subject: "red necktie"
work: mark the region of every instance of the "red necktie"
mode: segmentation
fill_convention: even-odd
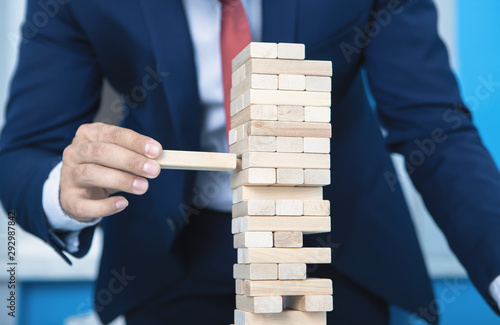
[[[231,100],[230,96],[232,69],[232,61],[236,55],[244,49],[251,41],[251,33],[247,17],[244,9],[241,0],[220,0],[222,5],[221,16],[221,37],[220,41],[221,45],[222,72],[224,93],[224,104],[226,119],[226,134],[228,134],[230,127],[230,104]]]

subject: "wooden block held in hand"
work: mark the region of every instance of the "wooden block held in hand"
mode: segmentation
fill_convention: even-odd
[[[281,168],[277,168],[277,184],[280,185],[288,186],[293,185],[300,185],[304,184],[304,171],[305,170],[301,169]]]
[[[333,296],[329,295],[308,295],[304,296],[284,296],[284,307],[287,309],[291,309],[303,311],[308,312],[318,312],[323,311],[327,312],[333,310]]]
[[[304,233],[322,233],[331,231],[331,218],[327,216],[316,217],[312,216],[279,216],[273,217],[267,216],[263,217],[257,216],[244,216],[232,220],[234,225],[233,230],[238,230],[239,232],[254,231],[266,232],[269,231],[300,231]]]
[[[310,76],[306,76],[305,83],[305,89],[308,90],[313,91],[317,91],[330,92],[331,90],[332,85],[331,78],[329,77]]]
[[[236,188],[245,185],[270,185],[276,183],[276,169],[272,168],[250,168],[230,174],[230,188]]]
[[[305,200],[304,203],[304,215],[319,216],[329,216],[330,214],[330,201],[328,200]]]
[[[291,105],[281,105],[277,106],[277,117],[279,121],[299,122],[303,122],[304,120],[304,108],[303,106]]]
[[[267,121],[252,121],[247,124],[247,131],[246,136],[269,136],[292,137],[303,137],[326,138],[331,138],[331,123],[319,123],[297,122]]]
[[[238,263],[242,264],[255,263],[261,263],[294,264],[298,263],[315,264],[327,264],[331,263],[331,249],[328,247],[318,247],[312,248],[308,247],[304,248],[238,248]]]
[[[233,264],[233,277],[236,279],[261,280],[278,280],[278,264]]]
[[[168,150],[163,150],[162,154],[157,160],[162,169],[173,169],[196,170],[228,171],[232,171],[236,169],[236,155],[228,153],[202,152],[169,150]]]
[[[240,295],[236,295],[236,309],[258,314],[277,313],[281,313],[283,309],[283,296],[255,297],[251,297]]]
[[[276,140],[276,152],[291,153],[302,153],[304,149],[304,138],[298,137],[277,137]]]
[[[290,310],[285,310],[280,313],[258,314],[235,309],[235,325],[306,325],[327,325],[326,312],[306,312]]]
[[[273,232],[241,232],[243,233],[238,233],[234,235],[234,248],[262,247],[273,247]]]
[[[283,247],[281,248],[289,247],[293,247],[297,248],[303,246],[303,233],[299,231],[295,232],[282,232],[276,231],[278,232],[274,232],[274,247]]]
[[[261,281],[245,280],[244,285],[245,296],[274,296],[281,295],[285,296],[292,295],[331,295],[333,290],[331,279],[323,279],[310,278],[303,280],[279,280]]]
[[[275,200],[248,200],[250,201],[245,201],[232,205],[232,217],[235,218],[246,216],[273,216],[276,214],[275,205]]]
[[[278,276],[279,280],[301,280],[306,279],[307,269],[307,268],[306,264],[278,264]]]
[[[302,75],[282,74],[281,73],[278,77],[278,89],[283,90],[297,90],[301,91],[305,90],[306,84],[306,76]]]
[[[278,43],[277,48],[277,57],[280,59],[287,59],[304,60],[305,56],[305,45],[303,44],[291,43]]]
[[[246,46],[232,61],[232,69],[233,71],[239,67],[251,58],[262,58],[277,59],[277,43],[252,42]]]
[[[249,200],[288,199],[315,200],[322,200],[323,196],[322,187],[276,187],[242,186],[233,190],[233,204],[240,202]]]
[[[331,119],[331,111],[330,107],[316,107],[306,106],[304,109],[304,120],[307,122],[328,123],[330,123]]]
[[[304,172],[304,176],[305,184],[310,185],[318,185],[325,186],[330,184],[331,182],[330,171],[329,169],[305,169]]]
[[[303,201],[301,200],[276,200],[276,215],[279,216],[302,216],[304,212],[303,205]]]
[[[326,138],[304,138],[304,152],[307,153],[330,153],[330,139]]]

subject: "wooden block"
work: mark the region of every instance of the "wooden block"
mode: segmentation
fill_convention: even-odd
[[[283,296],[254,297],[250,297],[241,295],[236,295],[236,309],[258,314],[277,313],[281,313],[283,309]]]
[[[245,216],[243,217],[235,218],[231,221],[237,224],[235,227],[233,224],[233,230],[239,230],[239,232],[254,231],[264,232],[271,231],[300,231],[304,233],[318,233],[329,232],[331,229],[331,218],[327,216],[278,216],[274,217],[268,216]]]
[[[296,232],[274,232],[274,247],[295,247],[295,248],[304,246],[303,245],[303,233],[298,231]]]
[[[304,201],[304,215],[319,216],[329,216],[330,214],[330,201],[326,200],[308,200]]]
[[[304,120],[304,108],[303,106],[291,105],[279,105],[281,106],[277,106],[277,117],[279,121],[301,122],[305,121]]]
[[[240,233],[241,231],[241,222],[242,218],[233,218],[232,221],[231,226],[232,232],[233,234]]]
[[[333,71],[331,61],[309,60],[292,60],[282,59],[278,60],[268,59],[261,59],[257,58],[248,60],[245,64],[245,68],[244,72],[246,76],[253,74],[257,74],[261,73],[266,74],[274,74],[278,75],[283,74],[291,74],[311,76],[331,76]]]
[[[327,138],[331,137],[331,123],[319,123],[297,122],[266,121],[252,121],[245,124],[247,127],[247,133],[243,136],[271,136],[294,137],[304,137]]]
[[[307,122],[312,122],[329,123],[331,120],[331,111],[330,107],[317,107],[307,106],[304,110],[304,120]]]
[[[276,200],[276,215],[279,216],[302,216],[304,211],[303,208],[303,201],[301,200]]]
[[[232,70],[234,71],[251,58],[265,58],[276,59],[278,54],[277,52],[278,48],[276,43],[252,42],[246,46],[232,61]]]
[[[298,153],[302,153],[304,149],[304,138],[298,137],[277,137],[276,142],[276,152]]]
[[[163,150],[162,154],[157,160],[162,169],[174,169],[197,170],[226,171],[232,171],[236,169],[236,155],[229,153],[199,152],[189,151],[185,151]]]
[[[233,264],[233,277],[236,279],[262,280],[278,280],[278,264]]]
[[[289,59],[304,60],[305,56],[305,45],[303,44],[289,43],[278,43],[277,48],[277,57],[280,59]]]
[[[244,139],[248,137],[248,129],[250,125],[248,124],[241,124],[243,125],[239,125],[236,129],[236,142],[242,141]]]
[[[330,93],[323,92],[276,90],[250,89],[243,94],[244,100],[243,106],[240,110],[252,104],[288,105],[311,106],[331,106],[331,97]]]
[[[323,279],[310,278],[303,280],[276,280],[264,281],[244,280],[244,291],[246,296],[275,296],[280,295],[284,296],[293,295],[331,295],[333,290],[331,279]]]
[[[331,182],[330,171],[329,169],[305,169],[304,172],[304,180],[306,185],[318,185],[325,186],[330,184]]]
[[[308,312],[319,312],[323,311],[327,312],[333,310],[333,296],[329,295],[309,295],[305,296],[284,296],[284,307],[288,309],[292,309],[297,310]]]
[[[327,264],[331,263],[331,251],[329,247],[305,248],[238,248],[238,263],[248,264],[249,263],[283,263],[287,264],[298,263],[304,263]]]
[[[251,200],[286,199],[316,200],[322,200],[323,198],[322,187],[270,187],[248,186],[242,186],[233,190],[233,204],[244,201]]]
[[[328,154],[291,153],[269,152],[247,152],[242,155],[242,167],[243,169],[255,167],[264,168],[296,168],[319,169],[330,169],[330,155]]]
[[[231,145],[229,149],[230,153],[233,153],[237,155],[237,157],[241,157],[243,153],[251,151],[268,152],[275,152],[277,148],[277,141],[276,137],[270,136],[249,136]]]
[[[278,278],[281,280],[302,280],[306,279],[307,269],[306,264],[301,263],[303,264],[278,264]]]
[[[241,232],[243,233],[238,233],[234,235],[234,240],[233,242],[234,248],[240,248],[259,247],[264,248],[269,247],[273,247],[273,232]]]
[[[241,65],[237,70],[233,70],[232,75],[232,87],[235,87],[236,85],[247,77],[246,71],[246,67],[245,65]]]
[[[301,91],[305,90],[306,84],[306,76],[302,75],[282,74],[280,74],[278,78],[278,89],[283,90],[297,90]]]
[[[272,168],[250,168],[230,174],[230,188],[236,188],[245,185],[271,185],[276,183],[276,169]]]
[[[230,106],[230,115],[232,116],[236,114],[245,108],[244,104],[245,104],[244,98],[244,94],[242,94],[242,95],[238,97],[231,101]]]
[[[304,170],[302,169],[279,168],[278,168],[276,171],[277,171],[277,184],[279,185],[283,185],[287,186],[292,185],[302,185],[304,182]]]
[[[331,77],[327,77],[311,76],[306,76],[305,81],[305,89],[308,90],[313,91],[317,91],[330,92],[332,87]]]
[[[228,145],[230,146],[237,142],[237,136],[236,134],[237,130],[235,129],[230,129],[228,135]]]
[[[232,217],[236,218],[244,216],[274,216],[276,212],[275,207],[275,200],[251,200],[247,201],[241,202],[232,206]],[[308,201],[311,202],[317,202],[315,201]]]
[[[260,314],[248,312],[236,309],[235,312],[235,325],[306,325],[327,325],[326,312],[306,312],[290,310],[284,310],[283,312],[279,313]]]
[[[277,105],[250,105],[231,117],[231,128],[234,128],[249,121],[254,120],[262,120],[277,121]]]
[[[304,138],[303,143],[304,141],[304,152],[307,153],[330,153],[330,139],[326,138]]]
[[[240,279],[235,279],[235,293],[239,295],[245,294],[244,293],[244,280]]]
[[[247,91],[251,89],[259,89],[278,90],[278,75],[264,74],[251,74],[243,80],[236,85],[231,88],[230,96],[232,100],[243,94]],[[304,89],[305,87],[305,75],[304,78]]]

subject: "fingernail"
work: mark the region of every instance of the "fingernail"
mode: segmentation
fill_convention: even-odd
[[[116,202],[116,206],[117,210],[121,211],[121,210],[125,209],[128,205],[129,204],[127,200],[123,199],[121,199]]]
[[[155,157],[159,155],[161,149],[159,145],[155,143],[147,142],[144,149],[145,151],[145,153],[151,156]]]
[[[158,164],[150,161],[147,161],[143,166],[143,171],[146,175],[151,176],[156,176],[160,172],[160,168]]]
[[[135,181],[134,179],[133,185],[134,191],[137,192],[141,193],[148,189],[148,182],[142,179],[136,179]]]

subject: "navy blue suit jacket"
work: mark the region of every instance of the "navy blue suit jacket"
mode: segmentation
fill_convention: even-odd
[[[436,32],[436,12],[431,0],[394,1],[372,0],[263,0],[263,42],[304,42],[308,59],[333,60],[335,72],[332,105],[333,136],[332,147],[332,186],[325,188],[325,197],[332,202],[333,233],[307,237],[311,244],[329,245],[334,248],[333,267],[369,291],[410,311],[430,305],[432,293],[413,227],[389,155],[391,151],[404,154],[411,177],[453,250],[467,269],[472,280],[486,299],[488,285],[500,272],[500,250],[497,239],[500,232],[500,175],[471,121],[469,112],[462,103],[456,81],[449,67],[447,53]],[[63,256],[64,248],[56,236],[48,231],[41,200],[44,181],[81,124],[91,122],[99,105],[102,78],[107,78],[113,87],[126,97],[126,116],[121,125],[157,139],[166,149],[199,150],[200,108],[192,44],[181,0],[85,0],[59,1],[56,15],[49,15],[45,25],[39,17],[48,11],[35,0],[28,0],[27,22],[24,26],[18,68],[13,80],[5,125],[0,142],[0,195],[5,209],[16,211],[22,227],[44,240]],[[111,279],[124,269],[136,278],[110,301],[98,296],[96,308],[105,322],[132,308],[177,279],[184,272],[179,257],[171,253],[172,242],[189,217],[194,172],[166,170],[150,184],[150,190],[143,196],[126,195],[131,204],[125,211],[102,222],[105,238],[97,290],[108,288]],[[81,231],[78,257],[85,255],[91,242],[94,227]],[[376,103],[376,115],[372,110],[366,94],[368,84]],[[138,86],[151,88],[144,94],[138,91]]]

